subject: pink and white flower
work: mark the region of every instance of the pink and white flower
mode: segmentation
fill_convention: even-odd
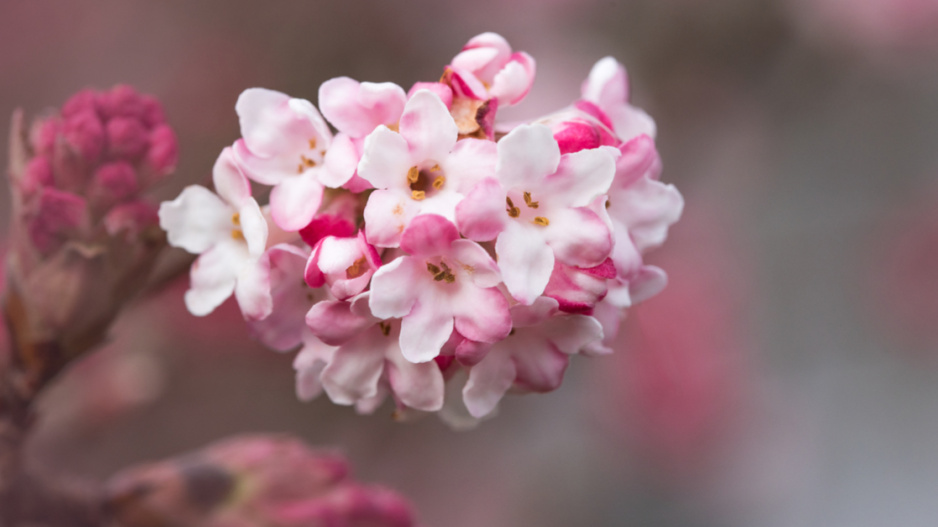
[[[566,315],[559,312],[557,301],[546,297],[540,297],[531,306],[517,305],[511,308],[513,331],[509,337],[493,345],[490,351],[480,362],[469,369],[468,379],[462,393],[466,407],[471,415],[476,418],[484,417],[493,411],[507,390],[513,386],[520,391],[533,392],[548,392],[556,389],[560,386],[571,355],[579,352],[588,345],[603,339],[603,328],[596,319],[583,315]]]
[[[193,265],[190,273],[191,285],[185,296],[186,305],[193,315],[202,316],[209,314],[233,293],[246,317],[250,319],[265,318],[271,311],[268,275],[260,261],[266,246],[268,235],[268,226],[259,206],[252,196],[249,183],[236,164],[231,147],[222,151],[213,169],[213,180],[217,194],[201,186],[188,186],[175,200],[162,203],[159,210],[160,226],[167,231],[169,244],[200,256]]]
[[[476,342],[493,343],[507,336],[511,329],[507,298],[497,287],[501,280],[496,263],[481,246],[469,240],[460,239],[455,225],[439,215],[421,215],[414,219],[404,232],[401,247],[407,254],[380,268],[372,279],[370,306],[374,315],[380,318],[403,318],[400,343],[404,357],[413,362],[423,363],[434,359],[455,330],[463,337]]]
[[[642,135],[620,146],[621,155],[617,162],[615,178],[605,205],[615,238],[615,245],[612,256],[618,275],[617,280],[611,284],[609,300],[620,307],[628,307],[634,303],[653,296],[662,290],[666,284],[666,276],[663,270],[643,264],[643,254],[661,245],[666,239],[669,227],[680,219],[683,209],[683,197],[673,185],[667,185],[660,182],[661,162],[653,141],[648,135]]]
[[[353,192],[369,187],[364,181],[355,177],[364,145],[364,138],[380,126],[396,127],[402,115],[407,98],[403,89],[397,85],[389,82],[381,83],[359,82],[347,77],[338,77],[324,82],[319,88],[319,103],[323,116],[339,131],[325,155],[324,162],[325,168],[319,179],[327,186],[333,188],[348,186]]]
[[[326,362],[319,358],[324,355],[315,350],[305,351],[295,364],[299,375],[306,375],[304,382],[310,382],[309,377],[319,374],[321,384],[332,401],[341,405],[355,405],[360,413],[371,413],[390,391],[401,405],[423,411],[438,411],[443,403],[443,376],[437,364],[432,361],[417,364],[404,358],[400,345],[401,323],[395,320],[384,320],[374,316],[369,307],[371,293],[366,292],[347,302],[337,301],[320,302],[309,312],[306,319],[312,331],[325,345],[336,346],[333,354]],[[316,363],[316,359],[329,363],[323,367]]]
[[[234,150],[239,164],[250,178],[260,183],[273,186],[270,197],[271,214],[275,223],[286,231],[296,231],[307,225],[316,213],[322,200],[323,186],[319,179],[325,155],[332,141],[332,133],[314,106],[307,100],[290,97],[280,92],[259,88],[244,90],[237,102],[236,109],[240,119],[242,138],[235,142]]]
[[[339,300],[345,300],[362,292],[369,284],[372,276],[381,265],[381,260],[376,250],[365,241],[364,233],[360,231],[356,238],[327,236],[318,243],[313,250],[305,270],[305,281],[311,287],[317,288],[327,285],[331,294]]]
[[[370,243],[380,247],[396,247],[400,244],[401,234],[414,217],[420,214],[438,214],[452,221],[455,217],[456,206],[478,181],[494,174],[496,155],[496,144],[487,140],[464,139],[457,142],[458,132],[455,122],[439,96],[428,90],[418,90],[407,103],[400,121],[399,133],[381,125],[366,138],[358,173],[377,189],[370,196],[364,212],[366,238]]]
[[[452,72],[451,86],[457,95],[479,100],[497,99],[499,106],[505,107],[517,104],[527,95],[533,83],[536,71],[535,60],[525,52],[513,52],[508,42],[501,36],[495,33],[487,32],[472,38],[452,60],[449,68]]]
[[[587,79],[582,83],[581,90],[582,100],[594,104],[607,115],[618,137],[625,142],[643,134],[654,138],[656,134],[656,125],[653,119],[644,111],[630,104],[630,89],[627,73],[623,65],[611,57],[605,57],[596,63],[591,70]]]
[[[482,180],[457,209],[457,220],[461,232],[472,240],[483,241],[496,240],[495,248],[504,282],[511,295],[521,303],[529,305],[544,292],[556,260],[572,266],[595,267],[608,258],[613,248],[613,240],[607,223],[589,206],[609,189],[614,177],[617,151],[609,146],[562,155],[550,128],[544,125],[521,125],[498,142],[497,179]]]

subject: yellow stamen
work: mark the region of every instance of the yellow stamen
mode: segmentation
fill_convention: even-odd
[[[433,172],[437,172],[441,170],[441,166],[440,168],[439,164],[435,164],[434,166],[430,168],[430,171]]]
[[[524,192],[523,197],[526,205],[531,208],[536,210],[539,206],[539,202],[532,201],[531,194],[530,192]]]
[[[440,189],[444,186],[445,182],[445,177],[443,176],[439,176],[433,181],[432,185],[435,189],[439,190]]]
[[[297,172],[298,174],[302,174],[304,170],[304,166],[301,162],[299,165],[298,163]]]
[[[240,241],[245,241],[245,238],[242,231],[238,229],[234,229],[231,231],[231,235],[232,239]]]
[[[549,221],[548,219],[544,217],[539,216],[534,218],[533,222],[535,225],[544,226],[548,226],[550,222]]]
[[[362,256],[346,269],[346,273],[347,279],[352,279],[357,278],[361,276],[366,273],[368,269],[367,260],[365,256]]]
[[[240,226],[240,214],[236,212],[232,216],[232,223],[237,226]]]
[[[421,190],[412,190],[412,198],[417,201],[422,201],[426,196],[426,192]]]
[[[309,139],[309,146],[310,150],[314,150],[316,148],[317,142],[315,138],[311,138],[313,139]]]
[[[301,155],[301,160],[304,166],[309,167],[315,167],[317,163],[313,160],[303,155]]]
[[[415,165],[408,170],[407,177],[409,184],[413,184],[417,182],[419,178],[419,170]]]
[[[510,217],[515,218],[519,217],[521,212],[519,208],[515,207],[510,197],[506,197],[506,202],[508,206],[507,211]]]
[[[380,329],[384,336],[388,336],[390,334],[391,328],[389,323],[383,321],[379,323],[379,325]]]
[[[441,272],[440,268],[433,264],[429,262],[427,262],[427,268],[430,273],[434,275],[436,275],[440,273]]]

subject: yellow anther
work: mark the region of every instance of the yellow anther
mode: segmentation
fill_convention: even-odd
[[[534,218],[533,222],[535,225],[544,226],[548,226],[550,222],[547,218],[539,216],[538,216]]]
[[[419,171],[418,167],[414,166],[408,170],[407,177],[409,184],[413,184],[417,182],[419,178]]]
[[[246,239],[245,238],[242,231],[238,229],[234,229],[231,231],[231,235],[232,239],[240,241],[244,241]]]
[[[313,167],[317,166],[315,161],[311,159],[306,157],[305,155],[301,155],[300,157],[303,165],[307,167]]]
[[[362,256],[346,269],[346,275],[347,279],[352,279],[357,278],[363,275],[368,269],[367,260],[365,256]]]
[[[524,191],[523,196],[525,203],[529,208],[536,209],[539,207],[539,202],[533,201],[532,202],[531,193],[529,192],[525,192]]]
[[[297,172],[298,174],[302,174],[304,171],[304,164],[300,163],[299,165],[298,163]]]
[[[435,164],[434,166],[430,168],[430,171],[433,172],[437,172],[441,170],[441,166],[440,168],[439,164]]]
[[[412,190],[412,198],[417,201],[420,201],[426,198],[426,192],[421,190]]]
[[[520,209],[515,206],[514,205],[510,197],[506,197],[506,201],[508,208],[506,209],[510,217],[515,218],[520,217]]]
[[[391,328],[389,323],[384,321],[380,322],[379,323],[379,327],[384,336],[388,336],[390,334]]]
[[[316,148],[317,142],[315,138],[311,138],[310,140],[309,138],[309,146],[310,150],[314,150]]]
[[[444,186],[445,182],[445,177],[443,176],[439,176],[434,180],[432,184],[433,188],[437,189],[438,190],[442,188]]]
[[[236,212],[232,215],[232,219],[231,220],[234,225],[239,226],[240,226],[240,214]]]
[[[441,272],[440,268],[433,264],[429,262],[427,262],[427,268],[430,273],[434,275],[436,275],[440,273]]]

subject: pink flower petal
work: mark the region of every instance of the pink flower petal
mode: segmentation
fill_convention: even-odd
[[[272,218],[279,227],[289,232],[298,231],[308,225],[315,215],[322,201],[323,191],[323,185],[310,173],[305,173],[301,175],[285,178],[273,188],[270,195],[270,207]]]
[[[538,189],[546,176],[556,171],[561,159],[560,151],[551,131],[547,126],[536,124],[519,126],[499,141],[497,146],[498,158],[496,169],[498,177],[505,189],[520,189],[531,191]]]
[[[501,281],[501,276],[497,264],[483,247],[469,240],[461,239],[453,241],[450,247],[449,254],[463,266],[462,270],[470,279],[475,286],[482,288],[489,288],[497,286]]]
[[[420,211],[419,205],[407,194],[394,190],[376,190],[370,195],[364,211],[365,232],[368,242],[378,247],[395,247],[399,246],[402,234],[408,224]]]
[[[378,189],[407,188],[407,173],[412,165],[412,158],[409,152],[407,140],[399,134],[392,131],[386,127],[380,126],[365,139],[364,147],[361,159],[358,166],[358,175],[366,180]]]
[[[543,228],[547,242],[558,260],[570,265],[587,268],[599,265],[610,256],[613,248],[613,238],[605,222],[592,210],[582,207],[571,209],[560,209],[551,212],[550,225]]]
[[[379,319],[356,312],[352,308],[352,303],[345,301],[320,301],[312,306],[306,315],[305,320],[312,334],[327,344],[336,346],[344,344],[359,335],[366,329],[375,324]]]
[[[233,226],[232,217],[234,210],[215,194],[202,186],[190,186],[185,188],[175,200],[161,203],[159,210],[160,225],[167,233],[168,241],[171,246],[181,248],[193,254],[200,254],[208,250],[220,240],[230,237]]]
[[[434,412],[442,409],[444,398],[444,381],[442,373],[436,363],[432,361],[416,364],[405,359],[399,350],[393,350],[386,354],[387,361],[388,379],[394,394],[404,405],[421,411]]]
[[[483,179],[495,177],[495,168],[498,157],[496,143],[492,141],[469,138],[459,141],[448,156],[439,163],[447,179],[447,184],[451,182],[456,185],[456,191],[465,194],[472,190]]]
[[[542,294],[549,280],[554,264],[554,253],[543,238],[531,229],[520,226],[515,222],[508,222],[506,228],[499,236],[496,242],[496,250],[500,270],[505,284],[512,296],[522,304],[529,305]]]
[[[411,313],[419,294],[418,287],[428,273],[424,265],[413,258],[401,257],[383,266],[372,276],[371,293],[369,300],[369,306],[374,316],[380,319],[397,318],[404,317]]]
[[[218,244],[202,254],[193,264],[190,271],[190,288],[185,294],[184,299],[189,312],[196,316],[204,316],[210,313],[230,296],[234,291],[238,275],[246,256],[243,245],[234,241],[227,241]]]
[[[585,347],[590,344],[603,339],[603,329],[598,320],[590,316],[578,315],[554,316],[543,328],[544,333],[555,346],[562,352],[568,354],[574,354],[579,352]]]
[[[492,178],[487,178],[478,183],[475,187],[456,207],[456,219],[461,233],[469,239],[482,242],[494,240],[504,228],[509,218],[506,212],[506,194],[500,183]]]
[[[371,330],[348,345],[340,347],[335,353],[331,361],[321,374],[321,381],[329,398],[337,405],[352,405],[360,400],[372,397],[378,393],[378,383],[384,370],[385,356],[382,344],[379,340],[386,338],[379,330]]]
[[[473,417],[480,418],[490,414],[496,407],[501,399],[514,382],[516,375],[516,370],[509,354],[503,353],[491,353],[484,359],[469,370],[469,378],[463,390],[463,398],[468,411]]]
[[[249,321],[261,320],[269,316],[273,309],[273,300],[271,295],[270,272],[270,259],[262,256],[261,258],[252,258],[243,265],[237,277],[237,281],[234,293],[239,306],[245,319]]]
[[[460,237],[454,224],[442,216],[431,214],[422,214],[415,217],[404,231],[402,235],[400,247],[407,253],[421,258],[426,257],[440,256],[449,253],[451,244]]]
[[[582,98],[596,104],[601,108],[608,109],[629,101],[629,89],[627,73],[623,66],[610,56],[599,60],[592,68],[588,77],[583,83],[581,89]]]
[[[511,61],[500,71],[495,75],[489,95],[498,99],[501,106],[510,106],[520,103],[530,91],[534,81],[536,71],[535,60],[529,55],[523,52],[514,54]]]
[[[363,137],[369,134],[378,126],[396,124],[400,118],[407,99],[403,89],[392,83],[360,83],[348,77],[339,77],[324,82],[319,89],[319,104],[324,116],[341,132],[353,137]]]
[[[444,160],[456,144],[458,135],[458,130],[456,124],[447,107],[436,94],[428,90],[420,90],[408,101],[400,121],[400,133],[407,141],[412,159],[416,161],[433,161],[438,162]]]
[[[495,288],[482,289],[474,287],[464,287],[460,300],[455,307],[455,328],[460,334],[473,341],[489,343],[494,343],[507,337],[512,328],[511,317],[507,300],[502,292]]]
[[[547,177],[539,189],[542,193],[535,194],[541,200],[549,201],[554,206],[583,207],[588,206],[599,196],[607,192],[616,174],[615,160],[619,153],[617,149],[608,146],[594,149],[581,151],[563,156],[555,173]]]
[[[268,238],[268,227],[267,220],[256,201],[251,197],[238,209],[238,220],[243,238],[247,246],[249,254],[256,257],[261,255],[265,251]]]
[[[616,218],[626,225],[637,249],[642,253],[659,246],[666,240],[669,227],[678,221],[682,213],[684,204],[683,198],[676,188],[648,178],[642,178],[629,187],[626,191],[616,193]]]
[[[322,168],[319,172],[318,179],[324,185],[331,188],[339,188],[349,182],[356,173],[357,168],[360,158],[357,148],[352,139],[347,134],[338,134],[334,138],[324,157]]]
[[[310,336],[304,339],[304,345],[294,360],[293,366],[296,371],[296,395],[302,401],[311,401],[320,395],[323,389],[320,379],[322,372],[332,359],[337,348],[325,344]]]
[[[427,301],[427,295],[424,296],[414,304],[412,310],[403,320],[401,324],[400,346],[404,357],[411,362],[420,363],[431,361],[439,354],[442,347],[451,336],[454,325],[453,316],[438,308],[435,303]],[[373,290],[372,295],[372,303],[379,294]]]

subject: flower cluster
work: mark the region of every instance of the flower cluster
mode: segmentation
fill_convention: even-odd
[[[215,192],[194,185],[160,208],[160,217],[171,244],[200,255],[193,267],[186,302],[192,314],[206,315],[233,293],[258,339],[278,351],[302,347],[296,359],[298,396],[309,400],[324,391],[332,401],[370,413],[390,394],[401,415],[436,411],[453,426],[469,426],[492,413],[506,391],[547,392],[560,386],[570,355],[607,353],[604,338],[615,332],[622,309],[661,290],[666,274],[643,261],[643,254],[665,241],[668,227],[679,218],[684,202],[677,190],[658,181],[661,165],[654,143],[655,122],[631,103],[625,69],[611,57],[598,61],[583,84],[581,96],[572,106],[532,122],[507,126],[495,121],[498,109],[522,102],[534,82],[535,62],[526,52],[515,52],[501,36],[487,32],[470,40],[445,68],[439,82],[418,82],[408,91],[392,83],[359,82],[345,77],[327,81],[319,88],[319,112],[310,102],[265,89],[247,89],[236,103],[243,137],[222,151],[213,171]],[[271,187],[269,205],[261,208],[251,194],[251,181]]]
[[[11,236],[6,268],[8,286],[3,306],[20,349],[48,349],[50,364],[40,376],[52,375],[64,360],[100,342],[123,302],[135,295],[147,279],[156,255],[165,245],[155,205],[145,200],[143,193],[173,172],[177,157],[177,143],[173,130],[167,125],[159,101],[125,86],[118,86],[107,92],[83,91],[70,98],[60,109],[36,121],[30,129],[25,126],[21,112],[14,113],[10,153],[11,194],[13,199]]]
[[[116,522],[125,527],[165,527],[198,525],[204,527],[412,527],[416,525],[415,513],[407,500],[392,490],[379,486],[362,484],[353,478],[347,461],[337,453],[312,449],[300,441],[287,436],[268,436],[258,435],[228,439],[176,458],[134,467],[116,475],[106,485],[106,507]]]

